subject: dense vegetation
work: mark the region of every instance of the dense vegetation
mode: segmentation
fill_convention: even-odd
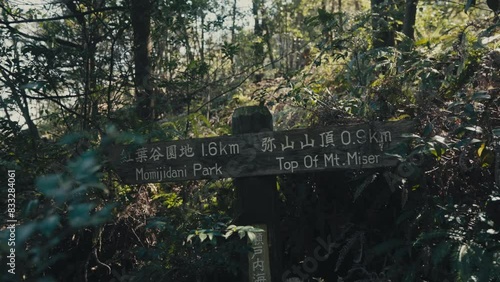
[[[419,127],[411,136],[411,149],[396,154],[401,161],[397,167],[373,170],[297,174],[277,177],[282,258],[277,281],[295,276],[307,281],[500,281],[500,192],[495,182],[495,136],[500,136],[500,26],[498,1],[407,1],[355,0],[338,1],[274,0],[108,1],[94,0],[34,1],[0,0],[0,174],[2,195],[6,195],[8,170],[16,170],[16,275],[9,274],[2,259],[1,281],[241,281],[239,258],[250,250],[246,242],[253,229],[235,225],[235,189],[231,179],[140,185],[124,185],[107,161],[107,153],[114,143],[163,141],[230,134],[230,117],[235,108],[248,105],[264,105],[272,111],[276,130],[372,121],[414,119]],[[331,242],[327,257],[312,269],[303,263],[323,241]],[[0,250],[4,259],[10,248],[6,243],[10,232],[2,227]],[[6,207],[1,216],[2,224],[8,220]]]

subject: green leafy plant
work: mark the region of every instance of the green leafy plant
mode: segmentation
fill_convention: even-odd
[[[97,229],[111,218],[113,211],[114,205],[101,200],[101,194],[106,193],[106,189],[100,181],[100,166],[95,153],[90,151],[68,164],[66,172],[39,177],[36,182],[37,194],[34,199],[28,202],[21,216],[21,224],[17,227],[16,245],[17,265],[19,265],[18,277],[35,281],[54,278],[64,279],[73,273],[59,270],[56,272],[52,271],[56,265],[69,258],[79,259],[86,260],[84,254],[71,254],[59,249],[66,249],[70,246],[76,247],[74,240],[75,236],[82,236],[86,229]],[[9,235],[4,229],[1,233],[3,240]],[[90,252],[97,246],[92,246],[86,251]],[[6,282],[10,278],[5,276]],[[96,241],[101,240],[97,236]],[[2,253],[8,250],[2,249]]]
[[[225,228],[225,233],[222,233],[220,229],[201,229],[192,231],[187,238],[187,242],[192,243],[193,238],[198,238],[202,242],[208,238],[210,242],[215,243],[217,242],[217,238],[223,238],[227,239],[234,234],[238,234],[239,240],[247,236],[251,243],[255,240],[255,232],[261,232],[264,230],[250,226],[242,226],[230,225]],[[226,225],[223,223],[218,223],[219,226],[223,227]]]
[[[437,229],[422,233],[415,242],[414,246],[418,248],[425,246],[431,246],[431,260],[432,266],[437,268],[442,267],[451,268],[455,281],[492,281],[500,276],[500,267],[499,263],[500,255],[500,244],[498,240],[499,228],[481,207],[477,205],[471,205],[473,206],[450,204],[446,207],[441,207],[444,211],[437,214],[437,218],[438,222],[442,222],[440,229]],[[497,199],[493,195],[492,199]]]
[[[200,217],[193,215],[187,225],[180,228],[170,219],[162,217],[151,219],[147,228],[156,231],[159,240],[157,245],[151,248],[140,248],[138,252],[142,260],[149,262],[134,274],[136,278],[157,278],[166,281],[190,281],[195,278],[204,281],[204,279],[236,279],[241,267],[239,261],[240,255],[245,255],[252,250],[248,241],[255,239],[255,233],[263,230],[248,226],[236,226],[227,224],[230,219],[224,216],[209,215]],[[200,225],[210,228],[199,228],[189,231],[185,229],[193,224],[198,217]],[[168,240],[161,240],[161,238],[168,238]],[[159,268],[163,271],[158,272]]]

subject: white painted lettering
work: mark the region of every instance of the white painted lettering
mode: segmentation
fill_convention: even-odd
[[[217,155],[218,151],[217,150],[217,143],[213,142],[210,142],[208,145],[208,151],[210,156],[214,156]]]
[[[378,143],[380,142],[378,138],[377,140],[377,133],[378,133],[377,131],[373,132],[372,132],[370,128],[369,133],[370,139],[370,143]]]
[[[187,177],[187,166],[185,165],[183,169],[172,169],[172,167],[170,165],[167,171],[163,167],[163,178],[169,178],[167,179],[178,178],[182,178]]]
[[[341,141],[343,145],[350,145],[351,143],[351,135],[349,131],[343,131],[341,134]]]
[[[347,161],[348,165],[363,165],[374,164],[379,163],[380,159],[380,155],[362,155],[362,154],[358,152],[350,153],[348,151],[347,156]]]
[[[222,166],[219,166],[216,162],[214,166],[210,167],[205,167],[201,164],[200,163],[196,163],[194,164],[193,165],[193,172],[194,176],[196,176],[198,172],[198,175],[206,176],[221,175],[222,175]]]
[[[279,162],[280,171],[281,170],[283,170],[283,166],[282,161],[284,158],[285,157],[276,157],[276,158]]]
[[[361,144],[362,144],[366,143],[367,139],[365,130],[361,129],[357,131],[356,132],[357,142]]]
[[[354,162],[355,165],[359,164],[357,163],[357,159],[358,153],[356,152],[352,153],[352,154],[348,152],[347,155],[347,164],[350,165],[351,165],[351,162]]]
[[[202,169],[202,165],[198,163],[194,163],[193,166],[193,173],[195,177],[197,175],[197,171],[200,171]]]
[[[291,141],[290,143],[288,135],[285,135],[285,141],[286,139],[285,143],[287,144],[281,144],[282,146],[282,151],[286,150],[287,149],[292,149],[293,151],[294,147],[294,141]]]
[[[327,131],[329,132],[324,132],[319,134],[321,138],[321,142],[320,146],[322,147],[335,146],[334,142],[334,138],[333,131]]]
[[[231,154],[238,154],[240,153],[239,146],[238,144],[229,144],[230,155]]]
[[[136,167],[136,181],[144,179],[143,178],[143,168],[137,169]]]
[[[219,146],[220,150],[219,155],[226,155],[228,154],[226,150],[227,145],[223,145],[222,142],[219,142]]]
[[[280,170],[289,170],[293,173],[295,169],[299,167],[299,165],[298,161],[284,161],[284,157],[278,157],[276,158],[279,162]]]
[[[222,175],[222,169],[221,165],[220,168],[217,163],[215,164],[216,170],[215,169],[216,175]]]
[[[339,159],[338,154],[333,154],[334,153],[330,154],[324,154],[324,167],[333,166],[339,166]]]
[[[307,154],[304,158],[303,163],[304,161],[304,167],[308,168],[312,168],[313,167],[317,168],[318,164],[318,155],[315,155],[314,159],[312,156],[308,155]]]
[[[380,134],[382,142],[387,143],[392,141],[391,131],[390,133],[390,131],[386,131],[384,132],[380,132]]]

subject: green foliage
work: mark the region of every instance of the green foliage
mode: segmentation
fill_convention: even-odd
[[[17,226],[16,247],[16,264],[20,266],[18,272],[18,277],[25,277],[24,280],[43,281],[57,275],[49,270],[65,259],[71,254],[57,251],[71,244],[71,236],[75,236],[80,233],[83,228],[97,228],[111,219],[114,205],[100,200],[98,196],[106,192],[106,188],[99,180],[100,166],[94,152],[88,152],[69,164],[65,173],[48,175],[40,177],[36,180],[37,194],[34,199],[29,201],[20,217],[23,223]],[[5,229],[1,234],[2,240],[6,240],[8,233]],[[68,274],[63,272],[60,277]],[[2,253],[9,250],[2,249]],[[29,217],[30,221],[24,221]],[[5,275],[6,280],[10,279]]]
[[[229,58],[230,60],[234,60],[233,59],[238,52],[240,47],[239,48],[239,44],[233,44],[225,41],[222,46],[222,51],[224,55],[225,58]]]
[[[171,208],[180,207],[178,206],[182,205],[182,198],[176,193],[159,193],[153,197],[153,200],[158,199],[162,199],[163,201],[163,205],[167,207],[167,208]]]
[[[228,277],[224,279],[234,279],[240,269],[239,256],[245,254],[251,250],[246,240],[241,240],[246,237],[250,240],[256,237],[254,233],[262,230],[248,226],[227,225],[228,217],[210,215],[197,217],[201,225],[208,227],[189,231],[185,228],[192,224],[188,223],[183,226],[176,226],[172,220],[165,218],[154,219],[148,224],[148,228],[155,229],[159,237],[170,238],[166,240],[160,240],[157,246],[147,249],[143,248],[139,251],[141,259],[151,261],[136,275],[142,279],[149,279],[153,277],[159,277],[165,281],[178,281],[183,280],[190,281],[194,279],[206,279],[210,277]],[[158,273],[158,268],[163,269],[162,274]]]
[[[456,281],[468,281],[472,280],[483,281],[490,281],[500,276],[500,267],[498,264],[498,259],[500,255],[498,239],[498,228],[487,214],[477,205],[469,206],[464,205],[460,206],[450,203],[443,211],[438,214],[436,219],[440,224],[441,229],[434,230],[420,234],[414,244],[415,248],[421,248],[424,246],[432,246],[432,254],[431,259],[433,266],[437,268],[444,267],[450,267]]]
[[[407,135],[408,142],[388,153],[401,161],[395,168],[279,177],[280,215],[284,268],[305,261],[315,250],[315,236],[334,239],[325,262],[320,262],[310,279],[357,281],[486,281],[498,278],[498,195],[493,181],[499,98],[499,25],[493,22],[492,14],[473,1],[451,2],[418,2],[414,41],[400,32],[405,3],[386,3],[372,12],[369,1],[261,1],[254,12],[230,0],[152,1],[150,57],[147,70],[152,81],[135,82],[134,33],[128,1],[65,1],[30,9],[7,0],[1,4],[0,37],[0,173],[13,168],[24,176],[17,180],[19,265],[23,265],[24,280],[52,281],[125,279],[163,281],[236,281],[240,271],[239,258],[251,251],[248,244],[257,228],[233,225],[235,192],[231,180],[154,184],[139,186],[122,184],[109,165],[105,154],[113,144],[134,144],[230,134],[231,114],[237,106],[263,103],[273,111],[276,130],[317,125],[336,126],[359,121],[415,119],[419,129]],[[149,110],[155,111],[155,120],[140,121],[137,116],[138,95],[143,87],[154,89]],[[375,48],[374,39],[381,30],[394,32],[395,46]],[[44,20],[25,24],[35,18]]]
[[[217,237],[222,237],[227,239],[234,234],[238,234],[240,240],[247,236],[250,242],[253,242],[255,239],[255,232],[262,232],[262,229],[255,228],[251,226],[242,226],[230,225],[225,228],[225,233],[221,233],[221,229],[204,229],[192,231],[192,232],[187,238],[187,242],[192,243],[193,238],[199,238],[200,242],[204,241],[208,238],[210,242],[215,244],[217,241]],[[225,227],[224,223],[220,222],[216,224],[221,227]]]

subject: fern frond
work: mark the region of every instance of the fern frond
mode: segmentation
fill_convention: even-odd
[[[434,230],[421,234],[413,244],[415,246],[421,246],[424,242],[436,239],[448,238],[449,232],[448,230],[444,230],[438,229],[439,230]]]
[[[443,261],[444,258],[448,255],[449,255],[452,244],[446,241],[443,241],[436,246],[433,251],[432,254],[431,260],[433,265],[436,266]]]
[[[359,235],[359,246],[357,256],[358,257],[353,260],[354,263],[360,263],[363,257],[363,252],[365,240],[365,232],[361,231]]]
[[[347,242],[341,250],[339,254],[335,268],[335,271],[338,271],[346,256],[356,241],[359,240],[360,236],[363,233],[360,231],[356,231],[352,236],[347,239]]]
[[[356,200],[361,194],[369,184],[370,184],[377,179],[378,173],[375,173],[375,174],[368,176],[357,188],[354,194],[353,198],[353,202],[357,201]]]
[[[394,249],[407,245],[407,241],[402,239],[392,239],[387,241],[386,241],[375,246],[369,251],[376,256],[377,256],[389,253],[391,251]]]
[[[452,229],[447,231],[448,235],[448,238],[457,242],[461,242],[465,239],[466,233],[465,231],[454,229]]]
[[[424,242],[433,240],[438,239],[450,239],[456,242],[463,242],[465,238],[465,232],[461,230],[453,229],[449,230],[437,229],[438,230],[434,230],[421,234],[414,243],[414,246],[421,246]]]
[[[468,244],[459,244],[456,250],[456,253],[452,262],[456,270],[456,281],[465,281],[463,282],[469,281],[472,275],[471,254],[471,249]]]

